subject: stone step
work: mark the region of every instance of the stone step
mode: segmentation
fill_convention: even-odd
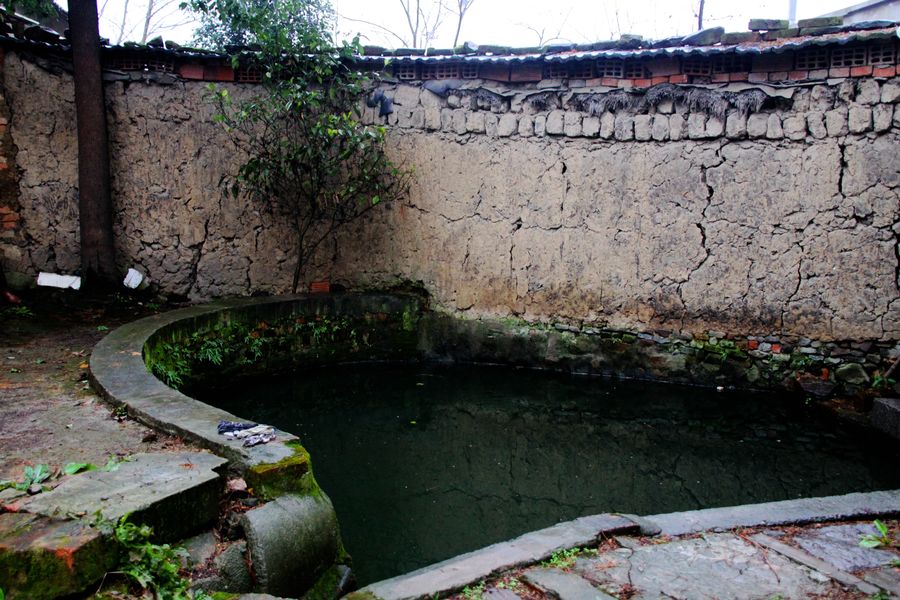
[[[0,513],[0,585],[5,591],[7,600],[47,600],[80,592],[101,579],[104,574],[116,565],[118,558],[118,545],[95,529],[80,521],[55,519],[26,513]]]
[[[524,572],[524,579],[529,583],[545,592],[553,595],[562,600],[615,600],[614,597],[596,588],[587,581],[577,575],[554,568],[534,568]]]
[[[875,398],[870,417],[872,424],[883,431],[896,438],[900,439],[900,399],[896,398]]]
[[[58,518],[93,517],[98,511],[103,518],[114,521],[128,514],[134,522],[150,525],[154,531],[154,540],[161,542],[181,540],[213,522],[217,514],[222,481],[218,471],[227,463],[226,459],[204,452],[135,454],[113,471],[94,471],[66,477],[61,484],[51,491],[19,500],[13,507],[18,511]]]

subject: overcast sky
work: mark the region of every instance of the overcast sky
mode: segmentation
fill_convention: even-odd
[[[686,34],[696,29],[699,0],[475,0],[465,17],[459,41],[516,46],[529,46],[552,41],[581,43],[619,38],[621,33],[632,33],[655,39]],[[345,37],[361,32],[364,43],[395,47],[401,46],[400,38],[409,39],[409,32],[400,0],[332,0],[339,15],[338,32]],[[721,25],[730,31],[744,31],[750,18],[788,18],[788,0],[705,0],[704,27]],[[101,35],[117,42],[125,0],[98,0],[98,6],[105,8],[101,21]],[[855,4],[861,0],[798,0],[798,18],[807,18]],[[126,39],[140,39],[141,23],[147,0],[129,0],[129,13],[125,29],[132,32]],[[446,10],[433,47],[448,47],[452,45],[456,24],[456,14]],[[190,41],[192,29],[189,25],[162,31],[165,38],[180,42]],[[440,1],[454,9],[458,0],[420,0],[432,13]],[[172,24],[184,17],[173,10],[166,22]],[[159,2],[170,1],[175,8],[180,0],[155,0]],[[59,4],[66,6],[66,0],[59,0]]]

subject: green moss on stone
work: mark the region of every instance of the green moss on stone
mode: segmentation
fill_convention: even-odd
[[[337,591],[340,583],[341,573],[336,564],[329,568],[303,596],[303,600],[334,600]]]
[[[249,468],[245,474],[246,483],[255,490],[256,495],[266,500],[270,500],[286,494],[295,494],[319,496],[321,491],[313,475],[308,451],[295,439],[284,444],[292,449],[292,454],[275,463],[267,463],[255,465]]]
[[[382,600],[381,598],[371,592],[367,591],[356,591],[351,593],[344,596],[343,599],[348,600]]]
[[[36,547],[18,551],[0,549],[0,581],[4,582],[4,589],[8,595],[36,600],[50,599],[69,595],[84,590],[102,577],[104,573],[116,563],[117,556],[116,547],[101,537],[96,539],[80,547],[66,547],[55,543],[52,549]]]

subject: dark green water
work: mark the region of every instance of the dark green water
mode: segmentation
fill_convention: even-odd
[[[361,584],[393,576],[479,547],[578,516],[611,511],[644,514],[900,487],[900,451],[889,439],[816,417],[803,403],[774,395],[708,390],[632,382],[615,382],[501,368],[365,365],[305,371],[292,376],[235,383],[224,389],[193,390],[195,396],[243,417],[276,426],[299,436],[312,455],[316,478],[335,504],[346,548],[354,556],[354,568]]]

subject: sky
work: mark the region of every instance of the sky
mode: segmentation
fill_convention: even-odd
[[[464,19],[459,41],[523,47],[556,42],[584,43],[618,38],[621,34],[631,33],[654,39],[686,34],[696,30],[699,0],[474,0]],[[395,48],[409,44],[410,35],[400,0],[332,0],[339,17],[336,34],[345,39],[361,33],[363,43]],[[788,0],[705,0],[704,27],[722,26],[729,31],[745,31],[750,18],[788,18]],[[96,0],[103,11],[100,22],[101,34],[116,43],[119,39],[124,6],[129,6],[125,23],[126,39],[140,40],[147,0]],[[429,45],[439,48],[452,46],[455,33],[457,0],[420,0],[431,16],[442,1],[446,7],[436,37]],[[163,10],[161,24],[173,26],[159,31],[166,38],[183,44],[191,39],[192,26],[183,24],[184,16],[177,11],[178,0],[154,0],[171,3],[171,10]],[[862,0],[797,0],[798,19],[812,17],[857,3]],[[66,0],[57,0],[65,8]]]

